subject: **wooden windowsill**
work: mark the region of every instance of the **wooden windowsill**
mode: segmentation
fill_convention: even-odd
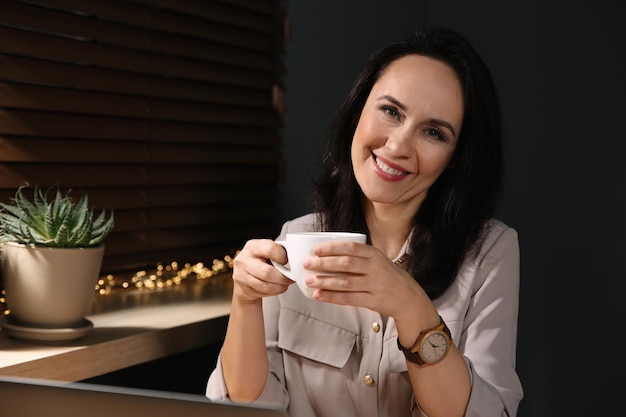
[[[94,328],[81,338],[73,341],[48,343],[24,341],[11,338],[4,332],[0,330],[0,375],[15,376],[65,381],[78,381],[207,345],[222,342],[230,310],[232,287],[229,273],[224,273],[207,280],[190,282],[160,290],[120,290],[108,295],[96,295],[88,319],[93,322]]]

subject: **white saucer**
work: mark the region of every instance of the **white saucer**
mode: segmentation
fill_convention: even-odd
[[[87,319],[83,319],[80,324],[74,327],[66,328],[37,328],[22,326],[12,323],[8,320],[6,316],[0,317],[0,328],[11,337],[19,339],[50,342],[74,340],[84,336],[87,332],[93,328],[93,323]]]

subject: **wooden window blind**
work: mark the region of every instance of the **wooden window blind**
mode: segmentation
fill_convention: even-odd
[[[71,189],[76,198],[86,190],[92,208],[113,207],[117,225],[107,239],[102,272],[132,271],[168,262],[206,262],[234,252],[250,237],[274,237],[277,227],[281,158],[280,151],[282,114],[281,83],[285,20],[283,4],[276,0],[65,0],[23,1],[1,0],[0,5],[0,201],[8,202],[22,182]]]

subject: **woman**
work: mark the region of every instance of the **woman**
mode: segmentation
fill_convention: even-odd
[[[368,244],[334,242],[319,245],[304,266],[312,271],[328,272],[333,276],[311,274],[306,284],[315,290],[313,299],[305,298],[294,284],[267,262],[287,263],[285,249],[268,239],[249,240],[235,260],[233,300],[227,332],[218,363],[208,382],[208,398],[279,406],[295,417],[350,416],[514,416],[523,392],[515,370],[515,356],[519,284],[519,251],[516,231],[492,218],[501,179],[500,114],[491,74],[469,43],[454,31],[432,27],[377,52],[361,72],[333,122],[321,175],[315,185],[315,212],[284,224],[279,238],[289,232],[317,230],[347,230],[367,233]]]

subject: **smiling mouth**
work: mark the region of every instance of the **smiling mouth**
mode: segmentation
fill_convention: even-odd
[[[388,165],[375,155],[373,155],[376,164],[380,170],[389,175],[396,176],[404,176],[408,174],[409,173],[405,171],[401,171],[392,167]]]

